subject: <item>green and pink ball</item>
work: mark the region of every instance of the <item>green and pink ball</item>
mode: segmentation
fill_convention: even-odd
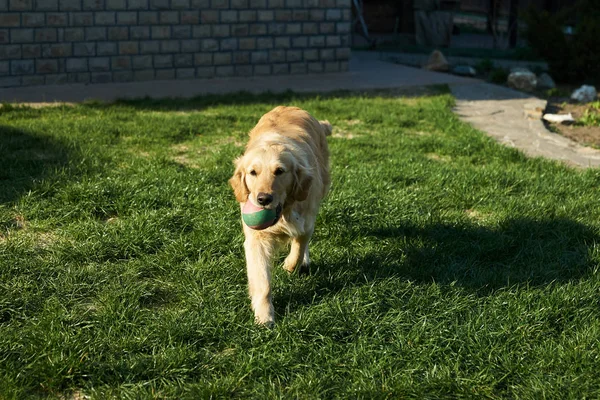
[[[249,200],[244,205],[242,212],[242,217],[243,221],[249,228],[257,230],[262,230],[272,226],[279,220],[281,210],[280,206],[275,209],[267,209],[256,206]]]

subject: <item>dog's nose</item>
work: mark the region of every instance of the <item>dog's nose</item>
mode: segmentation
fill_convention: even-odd
[[[265,193],[263,192],[259,192],[257,196],[257,200],[260,205],[265,206],[269,205],[273,200],[273,196],[270,194]]]

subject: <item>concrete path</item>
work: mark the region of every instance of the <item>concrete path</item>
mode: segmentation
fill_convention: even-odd
[[[88,99],[111,101],[122,98],[150,97],[154,98],[175,97],[187,98],[207,94],[222,94],[241,91],[256,93],[270,91],[275,93],[290,90],[301,92],[326,92],[338,90],[363,90],[404,88],[437,84],[448,84],[457,100],[456,112],[462,119],[507,145],[522,149],[526,154],[557,159],[581,167],[600,166],[600,151],[578,145],[570,140],[546,130],[540,119],[526,119],[524,109],[546,106],[540,100],[509,89],[483,83],[479,80],[432,72],[381,61],[377,53],[354,51],[350,66],[350,71],[346,73],[309,75],[278,76],[200,80],[179,80],[85,85],[79,84],[0,89],[0,102],[38,103],[65,102],[78,102]]]
[[[520,149],[530,156],[537,157],[544,157],[563,161],[570,165],[582,167],[600,167],[600,151],[589,147],[582,146],[567,138],[547,130],[540,118],[546,105],[545,101],[508,88],[480,82],[466,85],[451,84],[450,88],[456,99],[455,111],[462,120],[485,132],[503,144]]]

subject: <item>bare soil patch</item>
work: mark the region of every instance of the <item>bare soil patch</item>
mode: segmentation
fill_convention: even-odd
[[[600,148],[600,124],[595,126],[585,126],[579,123],[571,124],[552,123],[544,121],[546,125],[551,131],[556,132],[577,142],[583,145]],[[578,121],[582,118],[588,109],[590,113],[597,112],[590,104],[583,104],[574,102],[568,98],[562,97],[549,97],[545,113],[560,114],[566,114],[571,113],[574,119]]]

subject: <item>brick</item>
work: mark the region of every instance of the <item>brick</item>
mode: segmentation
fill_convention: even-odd
[[[231,34],[232,36],[237,37],[248,36],[249,32],[249,28],[248,24],[234,24],[236,25],[232,25]]]
[[[292,21],[292,11],[290,10],[276,10],[275,13],[275,21],[282,22],[287,22]]]
[[[39,44],[25,44],[23,45],[22,46],[22,58],[40,58],[42,54],[42,46]]]
[[[82,72],[87,70],[88,66],[87,62],[87,58],[68,58],[66,61],[66,71],[69,72]]]
[[[95,54],[96,47],[96,43],[91,43],[83,42],[81,43],[77,43],[73,44],[73,55],[77,57],[82,56],[94,56]]]
[[[69,42],[78,41],[83,41],[85,36],[84,33],[84,29],[82,28],[68,28],[64,29],[64,40]]]
[[[148,70],[144,70],[134,71],[134,81],[146,81],[153,80],[155,76],[155,71],[152,69],[146,69]]]
[[[350,21],[352,16],[352,11],[349,9],[346,9],[342,10],[342,20],[346,21]]]
[[[232,10],[228,10],[226,11],[221,11],[220,14],[220,21],[223,23],[234,23],[238,22],[238,11]]]
[[[270,50],[269,53],[269,61],[272,62],[285,62],[286,60],[286,54],[285,50]]]
[[[202,10],[200,15],[200,19],[201,23],[205,24],[216,23],[219,21],[219,15],[218,11],[214,10]]]
[[[224,9],[229,8],[229,0],[211,0],[210,5],[211,3],[211,8],[216,9]]]
[[[211,35],[211,29],[210,25],[200,25],[198,26],[193,26],[192,34],[193,38],[203,38],[210,37]]]
[[[194,53],[199,51],[200,49],[200,42],[197,40],[192,39],[188,40],[182,40],[181,43],[181,52],[186,53]]]
[[[151,29],[151,35],[152,39],[167,39],[171,37],[171,27],[169,26],[153,26]]]
[[[301,61],[302,59],[303,54],[302,50],[288,50],[286,53],[286,61],[290,62],[294,62]]]
[[[101,56],[105,56],[116,55],[117,53],[117,43],[115,42],[102,42],[97,44],[96,52],[97,50],[97,55]]]
[[[325,37],[321,35],[319,36],[313,36],[309,37],[309,46],[312,47],[324,47],[325,45]]]
[[[276,36],[280,36],[284,34],[285,34],[286,24],[282,23],[271,23],[268,25],[268,29],[269,35]]]
[[[173,66],[173,56],[171,55],[165,55],[159,54],[161,55],[154,55],[153,58],[153,64],[155,68],[172,68]]]
[[[155,9],[162,10],[166,10],[170,9],[170,0],[150,0],[150,8]]]
[[[236,64],[249,64],[250,62],[250,53],[248,52],[234,52],[233,55],[233,63]]]
[[[275,8],[284,8],[285,6],[285,0],[268,0],[268,8],[272,9]]]
[[[171,0],[171,8],[174,9],[189,9],[190,7],[190,0]]]
[[[129,31],[128,27],[114,27],[114,26],[108,28],[108,40],[128,40],[129,38]]]
[[[213,67],[200,67],[196,68],[196,77],[199,78],[211,78],[215,76],[215,68]]]
[[[12,11],[24,11],[33,10],[33,0],[9,0],[9,10]]]
[[[315,61],[319,60],[319,51],[316,49],[308,49],[303,51],[303,59],[306,61]]]
[[[200,12],[197,10],[185,10],[187,11],[182,11],[180,16],[181,24],[185,24],[194,25],[199,23],[200,19]]]
[[[339,71],[342,72],[348,72],[349,70],[349,62],[347,61],[342,61],[338,64],[340,65]]]
[[[116,82],[129,82],[133,81],[133,71],[130,71],[124,70],[122,71],[117,71],[113,73],[113,81]]]
[[[128,0],[128,9],[133,10],[143,10],[148,9],[149,5],[147,0]]]
[[[231,64],[232,60],[232,56],[231,53],[215,53],[214,56],[213,61],[214,65],[222,65]]]
[[[66,13],[50,13],[46,14],[46,22],[48,26],[55,26],[57,27],[68,26],[69,22],[68,14]]]
[[[62,11],[77,11],[82,9],[81,5],[82,7],[81,0],[59,0],[59,10]]]
[[[32,29],[12,29],[11,32],[11,43],[29,43],[33,42],[34,34],[33,36],[34,30]]]
[[[149,39],[150,37],[150,27],[146,26],[132,26],[130,29],[130,39]]]
[[[160,42],[158,41],[141,41],[140,44],[140,53],[143,54],[149,54],[158,53],[160,48]]]
[[[296,21],[307,21],[308,19],[308,10],[304,9],[300,10],[294,10],[293,13],[293,20]]]
[[[68,57],[72,56],[72,43],[62,43],[60,44],[46,44],[41,46],[41,52],[43,57],[52,57],[57,58]]]
[[[307,64],[305,63],[294,63],[290,64],[290,73],[293,74],[305,74],[307,71]]]
[[[21,84],[21,78],[19,77],[8,77],[4,78],[0,78],[0,87],[13,87],[20,86]]]
[[[265,38],[257,38],[257,49],[261,50],[264,49],[272,49],[273,47],[273,38],[271,37],[267,37]]]
[[[274,47],[277,48],[289,48],[291,43],[290,38],[291,37],[276,37],[274,41]]]
[[[67,74],[61,73],[57,74],[53,74],[45,75],[45,84],[50,85],[61,84],[68,83]]]
[[[235,75],[238,76],[251,76],[252,74],[253,69],[251,65],[239,65],[235,66]]]
[[[34,73],[34,60],[15,60],[11,62],[11,75],[23,75],[30,74]]]
[[[178,24],[179,22],[179,12],[175,11],[163,11],[159,12],[159,23],[162,24]]]
[[[255,22],[257,19],[257,12],[254,10],[244,10],[239,12],[239,21],[242,22]]]
[[[92,10],[96,11],[97,10],[101,10],[105,8],[104,0],[82,0],[83,4],[82,10]]]
[[[36,75],[33,75],[29,76],[23,76],[22,79],[22,86],[35,86],[44,85],[45,81],[45,77],[43,76]]]
[[[34,5],[34,9],[37,11],[58,11],[59,7],[59,3],[58,0],[37,0]]]
[[[271,73],[271,66],[269,65],[255,65],[254,68],[254,74],[257,75],[270,75]]]
[[[299,23],[290,23],[286,25],[286,34],[290,34],[292,35],[301,33],[302,25]]]
[[[351,24],[346,22],[340,22],[336,24],[336,32],[340,34],[350,33],[351,28]]]
[[[308,38],[304,36],[300,37],[293,37],[292,40],[292,47],[297,48],[304,48],[308,47]]]
[[[20,27],[20,14],[14,13],[16,14],[0,13],[0,27]]]
[[[97,72],[91,74],[91,82],[94,83],[108,83],[112,82],[112,73],[108,72]]]
[[[218,44],[217,40],[211,39],[205,39],[201,41],[201,47],[202,51],[217,51],[218,49]]]
[[[85,30],[85,40],[90,41],[103,41],[107,39],[107,29],[102,27],[86,27]]]
[[[335,50],[335,58],[338,60],[347,60],[350,58],[351,52],[350,48],[349,47],[345,47],[343,48],[339,48]]]
[[[174,55],[174,63],[175,67],[190,67],[194,65],[193,55],[191,54],[178,54]]]
[[[337,62],[325,62],[324,65],[324,71],[327,72],[337,72],[340,70],[339,63]]]
[[[175,78],[175,70],[173,69],[161,69],[155,71],[155,76],[157,80],[170,80]]]
[[[70,24],[73,26],[92,26],[93,24],[93,13],[89,12],[73,12],[75,13],[70,13]]]
[[[304,23],[302,26],[302,33],[306,35],[314,35],[319,33],[319,25],[316,23],[310,22],[308,23]]]
[[[5,76],[10,74],[10,62],[8,61],[3,61],[1,62],[0,63],[0,76]]]
[[[157,24],[158,22],[158,13],[153,11],[141,11],[143,12],[139,12],[139,24],[144,25],[148,25]]]
[[[196,9],[206,9],[210,7],[210,0],[191,0],[191,8]]]
[[[311,62],[310,64],[309,62],[307,66],[309,74],[310,73],[315,73],[322,72],[324,68],[323,69],[323,64],[320,62]]]
[[[220,41],[220,47],[221,51],[228,51],[237,50],[238,44],[238,39],[234,38],[228,38]]]
[[[239,39],[239,49],[242,50],[252,50],[256,49],[256,39],[254,38],[243,38]]]
[[[311,9],[309,12],[309,20],[314,22],[318,22],[326,20],[325,19],[325,11],[321,9]]]
[[[53,28],[36,28],[35,31],[35,35],[34,33],[35,39],[33,39],[37,42],[56,42],[57,40],[57,30]]]
[[[194,55],[194,65],[197,66],[208,65],[212,65],[213,61],[213,54],[209,53],[198,53]]]
[[[259,10],[257,14],[257,20],[260,22],[269,22],[274,21],[274,11],[272,10]]]
[[[342,13],[340,9],[328,9],[326,12],[326,20],[331,21],[338,21],[342,19]]]
[[[262,35],[266,35],[267,33],[267,25],[265,24],[250,24],[250,35],[255,35],[257,36]]]
[[[247,0],[230,0],[230,7],[233,9],[247,9],[249,5],[249,1]]]
[[[125,0],[106,0],[106,9],[109,10],[125,10],[127,5],[127,1]]]
[[[58,61],[54,59],[47,59],[43,60],[36,60],[36,73],[40,74],[57,73],[58,71]]]
[[[9,29],[0,29],[0,44],[8,44],[10,40]]]
[[[321,49],[320,52],[320,60],[325,61],[331,61],[335,60],[335,49]]]
[[[116,57],[111,57],[111,69],[115,71],[122,70],[130,69],[131,67],[131,57],[127,56],[114,56]]]
[[[337,47],[341,46],[341,40],[340,36],[327,36],[326,39],[326,46],[329,47]]]
[[[291,8],[298,8],[303,7],[302,0],[286,0],[286,7]],[[310,5],[310,7],[318,7],[318,5]]]
[[[251,54],[251,63],[253,64],[264,63],[268,62],[268,52],[266,51],[253,51]]]
[[[351,8],[352,5],[351,0],[336,0],[336,4],[335,7],[340,8]]]
[[[178,26],[173,26],[172,31],[172,37],[176,39],[188,39],[192,37],[192,26],[188,25],[180,25]]]
[[[180,46],[179,41],[175,40],[164,40],[160,42],[160,52],[163,53],[178,53],[180,49]]]
[[[93,72],[109,71],[110,69],[110,58],[108,57],[93,57],[88,59],[89,70]]]
[[[215,75],[219,77],[230,77],[234,75],[234,67],[232,66],[219,66],[215,68]]]
[[[226,37],[230,36],[230,29],[229,25],[213,25],[212,28],[212,36],[215,37]]]
[[[250,0],[250,8],[253,9],[262,8],[266,8],[267,4],[267,1],[265,0]]]
[[[137,24],[137,14],[136,12],[132,12],[130,11],[126,12],[122,11],[124,12],[117,12],[116,15],[116,23],[119,25],[133,25]]]
[[[152,55],[136,55],[138,56],[133,56],[131,60],[132,64],[132,68],[137,70],[142,69],[148,69],[153,67],[152,59]]]
[[[335,33],[335,28],[336,30],[335,23],[329,22],[325,22],[327,23],[321,23],[319,29],[319,33],[324,34],[331,34]]]
[[[96,13],[95,14],[95,25],[115,25],[116,21],[116,13],[114,12],[98,12]]]
[[[120,42],[118,46],[119,46],[119,55],[134,55],[139,53],[139,46],[137,41],[126,41],[124,42]]]
[[[32,27],[41,26],[45,24],[45,14],[43,13],[23,13],[21,18],[22,20],[22,26],[25,27]]]

